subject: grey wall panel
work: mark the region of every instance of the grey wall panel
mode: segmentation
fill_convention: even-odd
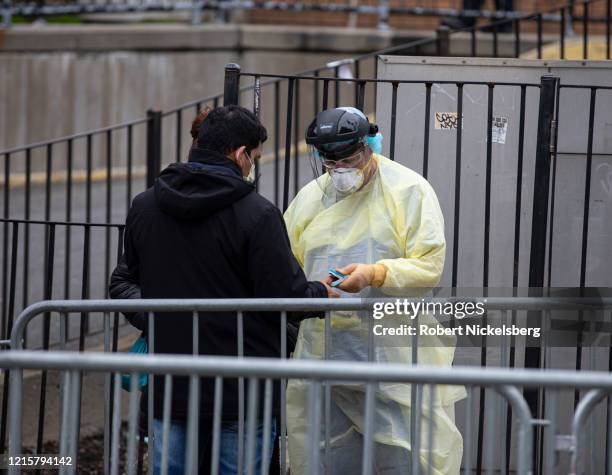
[[[579,285],[590,90],[562,88],[560,93],[558,158],[552,248],[551,286]],[[379,79],[427,81],[482,81],[496,83],[511,82],[538,85],[543,74],[559,74],[562,84],[612,85],[612,68],[605,62],[554,62],[498,59],[383,57],[379,59]],[[488,85],[464,85],[461,178],[458,247],[458,286],[479,286],[483,284],[484,256]],[[489,249],[489,287],[512,286],[514,269],[520,101],[520,87],[495,85],[493,97],[493,116],[507,119],[506,143],[493,143],[491,158],[491,203]],[[593,144],[594,156],[592,169],[586,285],[612,286],[612,253],[605,247],[612,234],[612,127],[612,92],[601,90],[597,92]],[[452,268],[456,162],[456,131],[435,129],[435,112],[457,112],[457,85],[434,83],[431,90],[431,101],[428,178],[436,190],[445,216],[448,253],[442,285],[450,285]],[[423,174],[423,162],[426,89],[424,84],[400,84],[398,90],[395,155],[396,160]],[[526,93],[523,164],[521,193],[518,286],[528,286],[528,274],[539,93],[538,87],[529,86]],[[391,85],[378,87],[376,119],[385,137],[384,153],[388,154],[391,123]]]

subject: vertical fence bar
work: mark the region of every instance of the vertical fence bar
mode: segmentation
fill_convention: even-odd
[[[606,458],[605,456],[606,464],[606,475],[612,474],[612,437],[609,430],[612,425],[612,397],[609,395],[607,399],[607,407],[606,430]],[[611,350],[609,358],[612,357],[612,352]]]
[[[69,397],[69,412],[67,420],[68,420],[68,454],[72,460],[72,464],[69,469],[69,472],[76,473],[76,468],[78,464],[79,427],[80,423],[81,390],[82,382],[81,373],[78,371],[70,371],[70,377],[71,381]]]
[[[274,83],[274,203],[278,208],[279,200],[279,181],[280,143],[280,80],[276,80]]]
[[[88,224],[91,220],[92,204],[92,171],[93,149],[92,151],[93,143],[93,135],[89,133],[86,137],[86,195],[85,199],[86,203],[85,219]]]
[[[45,263],[46,261],[44,296],[45,300],[50,300],[52,297],[53,276],[55,241],[55,223],[48,225],[48,238]],[[43,369],[41,380],[39,407],[38,427],[36,453],[38,454],[42,453],[44,434],[44,424],[46,412],[47,371]],[[49,350],[50,330],[50,313],[46,312],[43,317],[43,351]]]
[[[589,17],[589,1],[584,1],[583,4],[583,18],[582,16],[583,24],[583,59],[588,59],[588,39]]]
[[[83,257],[81,297],[84,300],[89,298],[89,280],[90,252],[91,230],[91,225],[85,225],[84,230],[84,241],[83,246],[84,252]],[[84,351],[85,339],[85,335],[88,329],[88,322],[89,314],[81,311],[79,337],[79,351]]]
[[[107,224],[111,222],[112,192],[112,130],[108,130],[106,134],[106,192],[105,215],[105,221]],[[103,295],[108,299],[108,279],[110,275],[110,232],[111,230],[109,226],[105,226],[105,254],[104,266]]]
[[[120,265],[121,257],[123,254],[123,248],[125,229],[125,225],[121,225],[117,227],[117,248],[116,265]],[[111,352],[117,352],[118,348],[118,342],[119,320],[119,312],[114,312],[113,317],[113,324],[112,347]]]
[[[68,437],[69,433],[68,424],[68,416],[70,409],[69,404],[70,384],[71,380],[68,371],[64,371],[59,375],[62,381],[61,406],[59,441],[59,454],[68,454]],[[65,475],[68,471],[67,467],[60,467],[59,471],[60,475]]]
[[[465,435],[466,443],[464,449],[464,474],[472,474],[472,451],[473,415],[473,400],[474,388],[470,386],[467,390],[466,406]]]
[[[496,58],[498,57],[498,26],[496,22],[495,22],[492,27],[493,31],[493,57]]]
[[[25,179],[24,220],[25,218],[26,222],[24,226],[24,241],[23,262],[22,285],[22,308],[26,308],[28,306],[29,298],[29,264],[30,242],[30,225],[27,221],[30,219],[31,203],[31,149],[27,148],[26,152]],[[27,332],[25,332],[24,339],[27,334]]]
[[[458,262],[460,211],[461,179],[462,137],[463,95],[463,89],[464,85],[461,83],[457,83],[457,120],[456,143],[455,178],[454,203],[453,243],[452,269],[451,286],[453,289],[457,287],[458,271]]]
[[[110,471],[111,475],[118,475],[119,471],[120,445],[121,441],[120,437],[121,419],[121,375],[115,372],[114,379],[113,404],[114,410],[112,420],[112,440],[113,442],[111,446],[111,469]]]
[[[173,381],[171,373],[164,376],[164,390],[163,413],[162,445],[161,462],[161,468],[160,466],[161,475],[168,475],[169,450],[172,401],[172,389]],[[151,466],[152,462],[149,458],[149,466]]]
[[[131,202],[132,190],[133,156],[132,152],[133,148],[132,146],[133,140],[133,132],[132,125],[128,125],[127,130],[127,149],[126,153],[127,157],[127,162],[126,166],[127,170],[126,183],[126,215],[129,210]]]
[[[104,427],[103,431],[104,439],[103,453],[104,473],[107,474],[110,472],[110,457],[112,441],[111,440],[112,414],[112,378],[110,373],[106,373],[104,376]],[[104,330],[104,352],[110,352],[110,315],[108,312],[104,312],[103,318]],[[61,321],[67,320],[67,316],[61,315],[60,317]]]
[[[221,415],[222,405],[223,383],[223,379],[220,377],[216,377],[215,380],[213,419],[213,436],[212,441],[211,464],[211,475],[218,475],[219,471],[220,448],[221,442],[220,443],[221,435]]]
[[[244,457],[244,437],[245,425],[244,416],[245,410],[244,381],[244,377],[239,377],[238,380],[238,461],[237,466],[239,475],[243,473]],[[239,310],[237,313],[237,354],[238,358],[244,358],[244,328],[243,313]]]
[[[431,108],[431,95],[432,83],[428,82],[425,84],[426,90],[425,115],[424,120],[424,132],[423,155],[423,172],[422,174],[425,179],[427,179],[428,173],[429,149],[430,124]]]
[[[398,88],[399,84],[396,82],[392,82],[392,95],[391,118],[390,143],[389,158],[394,161],[395,149],[396,124],[397,120],[397,98]]]
[[[308,388],[308,436],[307,449],[308,453],[307,464],[308,468],[307,473],[311,475],[319,475],[319,441],[320,437],[321,399],[320,394],[321,382],[317,380],[315,381],[310,381]]]
[[[587,251],[589,223],[591,180],[592,170],[593,148],[594,124],[597,87],[590,87],[589,113],[587,150],[586,163],[585,188],[582,230],[581,258],[580,275],[580,287],[584,289],[586,282],[586,271]]]
[[[543,25],[541,12],[536,15],[537,33],[537,49],[538,59],[542,59],[542,54],[543,40],[542,36],[543,32]]]
[[[128,475],[134,475],[136,471],[137,459],[137,449],[136,445],[137,439],[138,413],[138,387],[140,374],[136,372],[130,372],[130,387],[128,413],[128,425],[127,448],[127,458],[126,463]]]
[[[23,397],[23,369],[16,368],[10,371],[10,378],[9,399],[10,403],[9,412],[9,430],[10,434],[9,443],[9,456],[17,456],[22,453],[22,443],[23,409],[22,405]],[[19,472],[17,466],[8,471],[11,475]]]
[[[3,339],[8,339],[12,331],[15,299],[15,288],[17,268],[18,238],[19,223],[14,222],[12,228],[11,264],[9,291],[8,316],[7,327],[3,331]],[[9,387],[9,371],[5,369],[3,381],[2,409],[0,433],[0,451],[5,452],[6,442],[7,418]]]
[[[565,47],[566,23],[566,9],[561,7],[560,13],[561,17],[560,26],[560,59],[565,59]]]
[[[284,162],[285,166],[284,175],[283,204],[282,212],[285,212],[288,206],[289,194],[290,165],[291,151],[291,142],[292,124],[293,112],[294,84],[295,78],[289,78],[288,81],[287,106],[287,118],[285,140],[285,153]]]
[[[73,142],[71,138],[67,143],[66,192],[66,210],[65,214],[67,223],[72,220],[72,183],[73,161]],[[70,299],[70,278],[71,256],[71,233],[72,229],[70,225],[65,225],[65,236],[64,259],[65,266],[64,271],[64,299]]]
[[[250,377],[248,383],[248,400],[247,423],[247,448],[246,465],[247,475],[255,475],[255,458],[257,425],[258,397],[258,380],[254,377]]]
[[[557,392],[553,390],[547,397],[545,412],[545,418],[549,421],[549,425],[546,428],[548,435],[545,440],[545,454],[543,458],[545,462],[544,467],[544,475],[553,475],[555,468],[555,440],[557,431],[556,420],[556,408]]]
[[[272,400],[273,396],[272,391],[272,380],[268,378],[265,380],[264,395],[264,412],[263,416],[264,418],[263,439],[261,457],[261,475],[267,475],[269,471],[270,438],[271,434],[272,412]]]
[[[339,66],[338,66],[334,68],[334,76],[335,80],[333,81],[334,87],[334,107],[340,107],[340,90],[339,71]]]
[[[2,320],[0,326],[3,330],[6,326],[7,318],[7,299],[8,277],[8,245],[9,223],[5,221],[3,225],[2,278]],[[9,187],[10,165],[10,154],[5,154],[4,169],[4,215],[3,213],[4,219],[8,219],[9,215],[10,185]]]
[[[488,406],[486,409],[486,432],[487,436],[485,444],[486,448],[485,455],[486,475],[493,475],[494,456],[495,440],[495,431],[497,424],[497,413],[495,410],[495,403],[497,398],[495,396],[488,399]]]
[[[513,295],[517,294],[519,275],[520,243],[521,222],[523,173],[524,151],[525,115],[526,93],[526,85],[520,85],[520,101],[519,124],[518,141],[516,186],[514,243],[513,262]],[[512,406],[507,404],[506,417],[506,441],[505,452],[506,462],[505,469],[508,473],[509,466],[512,432]],[[514,367],[515,354],[516,350],[514,342],[514,337],[511,337],[508,365],[510,367]],[[511,317],[513,325],[516,319],[516,310],[512,310]]]
[[[436,385],[430,383],[429,388],[429,400],[428,409],[429,413],[428,418],[428,441],[427,464],[427,475],[432,475],[433,471],[433,462],[434,440],[435,423],[433,415],[435,410],[435,397]]]
[[[313,117],[315,117],[319,111],[320,93],[320,82],[317,78],[313,82],[314,93],[313,100]],[[313,74],[313,77],[318,78],[320,77],[320,73],[317,69]]]
[[[416,409],[413,413],[416,417],[416,421],[411,421],[411,425],[414,427],[411,435],[411,457],[412,466],[411,475],[419,475],[420,471],[420,452],[422,411],[422,386],[418,383],[415,388],[414,383],[411,387],[411,391],[416,393],[415,401]]]
[[[295,92],[294,96],[295,100],[294,115],[294,130],[293,134],[294,146],[294,186],[293,192],[294,196],[297,195],[299,188],[299,149],[300,117],[300,107],[299,109],[300,97],[299,89],[300,83],[296,78],[295,87]]]
[[[521,20],[517,19],[513,22],[514,28],[514,54],[515,58],[519,58],[521,53],[520,32],[520,21]]]
[[[180,109],[176,111],[176,151],[175,162],[178,163],[181,161],[182,150],[182,110]]]
[[[490,225],[491,203],[491,185],[492,163],[492,130],[494,94],[494,84],[488,84],[487,114],[487,134],[486,157],[485,188],[485,205],[484,228],[484,244],[483,267],[483,287],[488,287],[489,273],[489,259],[490,251],[489,247],[490,239]]]
[[[45,221],[49,221],[51,212],[51,186],[52,182],[51,180],[52,170],[53,148],[53,144],[48,144],[46,148],[46,161],[45,184],[45,194],[44,217]],[[45,243],[47,239],[47,235],[45,233]]]
[[[553,163],[551,179],[550,217],[549,228],[549,237],[548,248],[549,256],[553,256],[554,228],[555,206],[557,167],[557,152],[559,112],[558,107],[560,103],[560,93],[561,89],[560,86],[557,90],[555,99],[557,106],[551,127],[554,130],[551,133],[551,159]],[[548,259],[547,280],[549,288],[552,284],[552,266],[553,258]]]
[[[286,470],[286,404],[286,379],[281,379],[280,384],[280,415],[281,419],[280,424],[280,432],[279,436],[280,440],[280,465],[281,475],[285,475],[287,471]],[[287,312],[283,311],[281,314],[281,340],[280,344],[281,348],[281,359],[287,359]]]
[[[359,81],[361,82],[357,83],[356,90],[356,108],[364,112],[365,114],[365,88],[367,83],[363,81]]]
[[[612,11],[612,0],[606,0],[606,59],[611,60],[611,33]]]
[[[160,171],[161,167],[161,146],[162,124],[162,116],[161,111],[157,111],[149,109],[147,112],[147,127],[146,132],[147,136],[146,155],[146,187],[148,188],[152,186]]]
[[[494,90],[494,84],[488,84],[487,115],[487,134],[486,157],[485,188],[484,238],[483,253],[483,286],[485,293],[488,286],[489,276],[489,261],[490,251],[489,247],[490,241],[491,187],[492,157],[492,133]],[[478,440],[478,447],[476,467],[477,473],[482,473],[483,453],[486,394],[485,388],[481,386],[479,401]],[[487,367],[487,338],[483,335],[480,362],[482,367]],[[483,321],[486,325],[487,317],[486,313],[483,317]]]
[[[543,76],[541,79],[538,121],[532,219],[532,230],[530,252],[529,285],[531,295],[541,295],[537,289],[544,287],[549,198],[550,176],[551,142],[551,128],[554,116],[556,92],[558,85],[558,78],[551,76]],[[534,418],[541,418],[543,400],[538,390],[524,390],[524,397]],[[539,368],[541,364],[541,348],[531,343],[525,350],[524,368]],[[529,320],[539,321],[541,312],[528,312],[527,316]],[[541,431],[536,427],[535,447],[540,447]],[[539,467],[539,461],[535,459],[531,461],[535,467]],[[539,451],[535,450],[533,454],[536,458]]]
[[[365,413],[364,424],[365,430],[363,446],[362,463],[362,475],[372,475],[373,471],[373,451],[374,445],[373,441],[374,427],[375,401],[375,383],[371,381],[367,383],[364,415]]]
[[[155,391],[155,375],[149,374],[147,379],[148,385],[146,394],[147,396],[147,420],[148,442],[148,459],[149,461],[153,460],[154,455],[155,435],[153,426],[154,422],[153,415],[154,411]],[[147,332],[148,344],[148,354],[155,354],[155,316],[154,312],[147,312],[148,334]]]
[[[332,389],[330,380],[325,380],[324,384],[324,461],[325,470],[326,475],[331,474],[331,389]],[[330,359],[331,345],[331,312],[325,312],[325,328],[324,351],[324,359]]]
[[[189,377],[189,389],[188,410],[187,431],[185,473],[189,474],[198,472],[198,435],[199,427],[200,391],[200,380],[198,376],[193,375]],[[243,473],[241,471],[237,473]]]
[[[240,66],[234,63],[230,63],[225,66],[224,85],[223,104],[224,106],[231,105],[239,105],[240,73]]]
[[[437,56],[449,56],[450,44],[450,28],[444,25],[440,25],[436,30],[436,38]]]
[[[259,76],[254,76],[253,99],[253,112],[256,117],[260,120],[261,110],[261,80]],[[253,165],[255,168],[255,177],[256,175],[255,188],[257,192],[259,189],[259,180],[257,179],[259,176],[259,161],[255,161]]]
[[[354,85],[355,100],[354,101],[356,105],[355,107],[359,109],[359,110],[363,110],[356,104],[359,104],[360,88],[361,82],[355,82]],[[357,80],[358,79],[362,76],[360,76],[360,62],[357,58],[357,60],[355,60],[353,64],[354,68],[354,76]]]
[[[373,85],[373,110],[376,111],[377,107],[377,93],[378,83],[375,82]],[[374,78],[378,78],[378,55],[373,55],[372,59],[373,59]]]
[[[476,57],[477,55],[477,43],[476,32],[476,28],[474,28],[470,30],[470,51],[471,57]]]
[[[322,92],[323,97],[322,110],[324,110],[328,109],[329,95],[329,79],[324,79],[323,82],[323,94]]]

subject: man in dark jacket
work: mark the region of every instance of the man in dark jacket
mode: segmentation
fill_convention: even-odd
[[[113,297],[129,296],[139,288],[142,298],[260,298],[337,296],[324,282],[308,282],[292,253],[282,215],[274,205],[255,192],[253,184],[254,161],[260,157],[260,147],[267,137],[266,130],[252,113],[238,106],[227,106],[212,110],[200,127],[197,145],[191,151],[188,163],[171,165],[163,171],[152,187],[134,198],[126,222],[125,245],[125,268],[119,270],[125,279],[114,277],[110,292]],[[237,356],[237,318],[234,312],[209,312],[199,314],[199,353],[210,355]],[[244,356],[278,357],[280,353],[280,321],[274,314],[249,313],[244,316]],[[192,353],[192,319],[189,313],[158,313],[154,319],[154,353]],[[238,457],[236,428],[238,417],[237,380],[225,380],[223,389],[220,473],[236,473],[236,461]],[[170,438],[169,473],[183,473],[188,386],[186,378],[174,378]],[[213,411],[214,379],[201,379],[200,444],[200,473],[209,473],[210,428]],[[154,377],[154,472],[158,473],[161,457],[161,425],[164,385],[163,377]],[[258,427],[257,458],[261,458],[261,431]],[[124,285],[125,281],[136,283],[137,287]]]

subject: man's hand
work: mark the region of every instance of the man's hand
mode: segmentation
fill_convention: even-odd
[[[347,292],[355,293],[360,291],[367,286],[380,287],[384,281],[387,271],[386,267],[380,264],[371,264],[353,263],[341,268],[337,268],[338,272],[349,276],[343,282],[338,285],[338,288]]]
[[[326,288],[327,290],[328,298],[339,298],[340,294],[333,288],[329,285],[332,281],[327,278],[325,279],[320,281]]]

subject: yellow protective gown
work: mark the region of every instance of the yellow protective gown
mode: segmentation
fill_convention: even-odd
[[[380,155],[373,154],[377,167],[375,175],[361,190],[340,199],[334,192],[327,174],[311,182],[300,191],[284,214],[293,251],[310,281],[324,279],[330,267],[341,267],[351,263],[384,264],[388,270],[381,288],[367,287],[358,294],[343,293],[342,297],[380,298],[390,296],[406,296],[408,288],[433,288],[439,282],[445,259],[444,222],[437,198],[429,183],[417,173]],[[410,409],[411,403],[411,385],[379,383],[376,388],[374,465],[377,474],[403,474],[411,471]],[[330,453],[332,467],[321,466],[319,473],[346,474],[360,473],[364,422],[365,384],[336,384],[331,387]],[[368,312],[334,312],[331,316],[331,344],[325,356],[325,320],[317,318],[302,320],[294,357],[303,358],[368,361],[368,333],[371,329]],[[463,449],[462,438],[454,422],[454,403],[466,396],[463,387],[436,386],[433,416],[429,412],[429,392],[423,391],[419,457],[421,468],[427,473],[429,420],[433,418],[432,474],[459,474]],[[287,387],[287,424],[291,475],[303,474],[307,467],[307,388],[304,380],[290,380]],[[453,364],[455,338],[419,337],[417,363],[449,367]],[[374,338],[374,349],[370,357],[379,362],[412,363],[411,338],[406,336],[380,336]],[[387,316],[375,322],[387,326],[406,322],[406,316]],[[419,315],[419,323],[437,324],[432,316]]]

